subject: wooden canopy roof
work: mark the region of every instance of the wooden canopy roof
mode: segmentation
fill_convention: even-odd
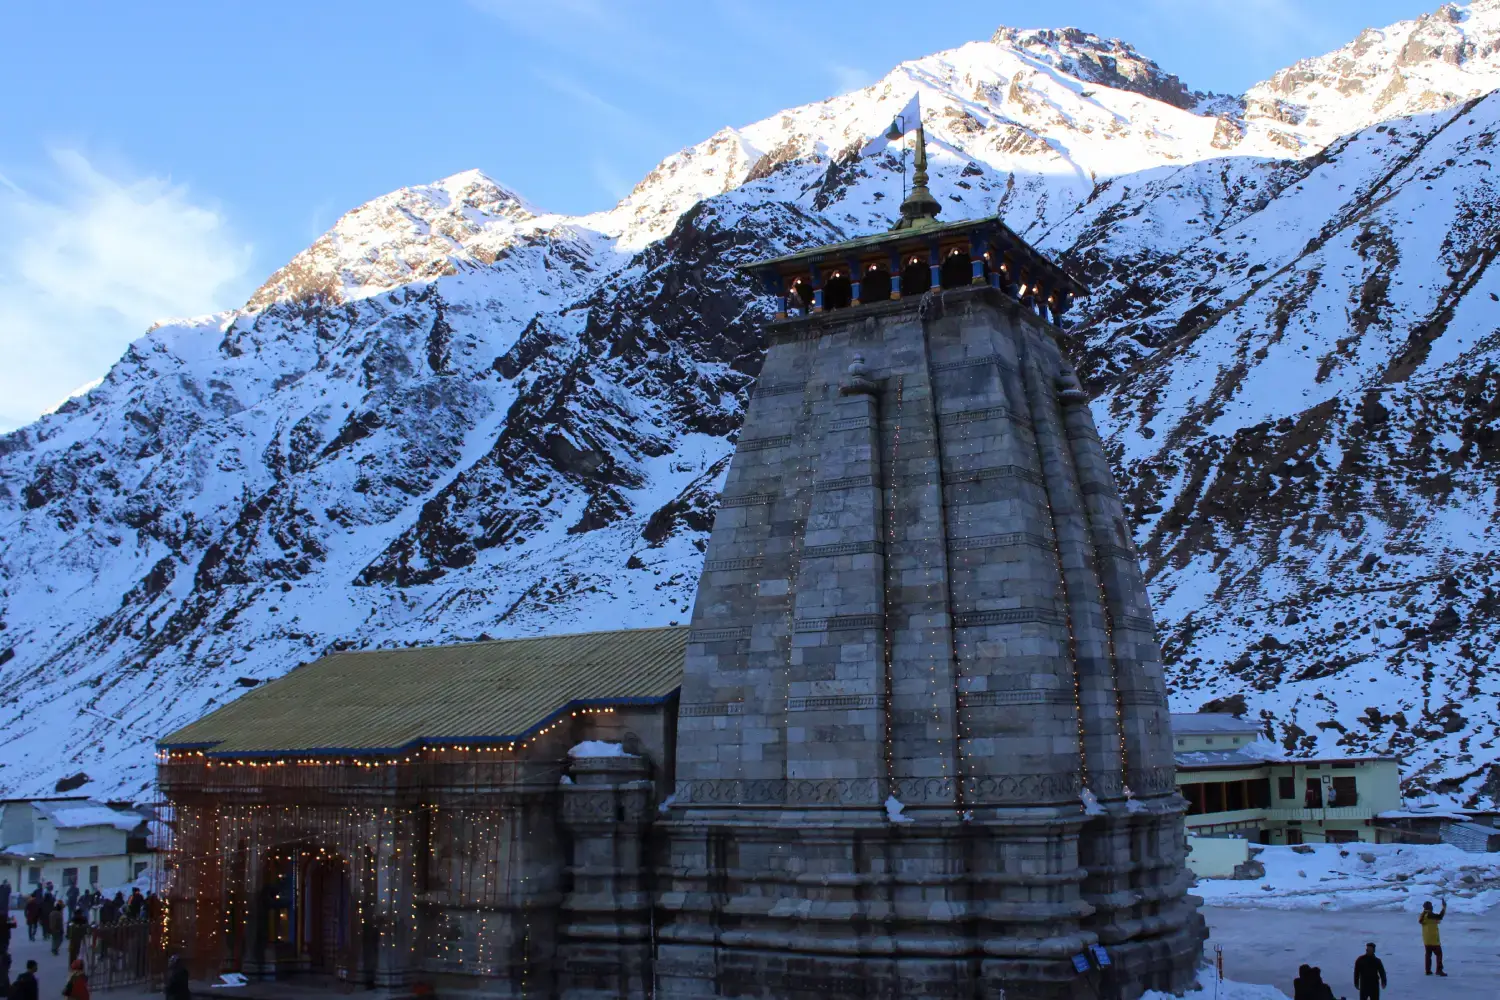
[[[888,231],[809,249],[744,265],[740,269],[759,278],[764,286],[771,287],[778,280],[809,273],[815,266],[824,270],[854,262],[884,261],[917,252],[925,253],[934,248],[943,253],[956,246],[967,251],[977,240],[993,251],[1011,256],[1018,264],[1053,288],[1078,297],[1089,294],[1089,288],[1030,246],[997,216]]]

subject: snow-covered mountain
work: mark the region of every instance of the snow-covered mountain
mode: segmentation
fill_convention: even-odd
[[[1403,754],[1411,790],[1467,800],[1499,796],[1497,679],[1488,664],[1500,630],[1495,427],[1500,308],[1493,159],[1500,154],[1500,0],[1478,0],[1361,36],[1344,49],[1294,66],[1237,98],[1197,93],[1125,43],[1076,30],[1014,31],[901,65],[872,87],[717,134],[664,160],[614,209],[581,218],[549,214],[476,171],[395,192],[352,211],[232,313],[158,327],[135,343],[98,386],[0,442],[0,789],[26,795],[84,773],[89,794],[140,795],[148,785],[155,736],[329,649],[685,621],[721,477],[759,359],[765,306],[732,268],[748,259],[887,228],[900,198],[899,157],[881,133],[915,88],[922,94],[935,192],[948,219],[995,213],[1096,286],[1071,335],[1138,526],[1179,708],[1242,703],[1292,753],[1331,748]]]

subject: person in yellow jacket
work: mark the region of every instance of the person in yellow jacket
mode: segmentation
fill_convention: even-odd
[[[1424,948],[1424,970],[1427,975],[1433,974],[1432,964],[1435,956],[1437,965],[1436,976],[1445,977],[1439,925],[1446,913],[1446,900],[1443,900],[1441,911],[1435,912],[1431,901],[1424,902],[1419,919],[1422,929],[1422,936]]]

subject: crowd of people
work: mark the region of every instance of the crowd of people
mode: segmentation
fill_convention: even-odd
[[[1376,943],[1368,942],[1365,948],[1365,952],[1356,959],[1353,968],[1353,985],[1358,992],[1359,1000],[1379,1000],[1381,991],[1388,986],[1388,977],[1383,963],[1378,956]],[[1425,903],[1418,917],[1424,950],[1424,973],[1433,976],[1435,958],[1437,977],[1447,977],[1443,967],[1443,955],[1439,925],[1446,914],[1446,901],[1436,911],[1430,901]],[[1338,1000],[1333,987],[1323,979],[1321,968],[1305,965],[1300,966],[1298,976],[1294,981],[1293,1000]]]
[[[156,922],[162,917],[161,900],[152,893],[144,893],[134,887],[128,897],[121,891],[107,897],[95,888],[83,889],[71,884],[59,895],[51,882],[39,883],[24,898],[15,892],[7,879],[0,879],[0,996],[8,1000],[39,1000],[38,962],[28,959],[24,971],[12,977],[11,937],[19,925],[13,913],[19,910],[26,927],[28,941],[42,940],[58,956],[66,942],[69,973],[60,993],[69,1000],[91,1000],[85,960],[90,942],[99,942],[101,931],[130,922]]]

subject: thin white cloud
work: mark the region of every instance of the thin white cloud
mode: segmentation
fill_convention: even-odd
[[[51,172],[41,183],[21,185],[7,179],[0,191],[0,357],[0,431],[14,429],[49,409],[77,387],[99,377],[152,323],[164,318],[203,314],[241,304],[249,289],[250,246],[235,238],[223,214],[194,200],[187,188],[160,177],[128,178],[105,173],[76,150],[56,150],[51,155]]]
[[[595,160],[592,165],[592,173],[595,181],[603,191],[618,202],[630,194],[634,186],[634,182],[608,162],[601,160]]]
[[[1337,36],[1337,28],[1329,20],[1314,13],[1318,5],[1292,0],[1151,0],[1159,15],[1181,19],[1201,26],[1205,20],[1212,20],[1232,29],[1239,44],[1249,43],[1259,48],[1282,48],[1289,38],[1320,39]]]
[[[833,79],[840,93],[847,93],[865,88],[875,82],[875,77],[864,69],[836,63],[831,63],[826,66],[826,70]]]

